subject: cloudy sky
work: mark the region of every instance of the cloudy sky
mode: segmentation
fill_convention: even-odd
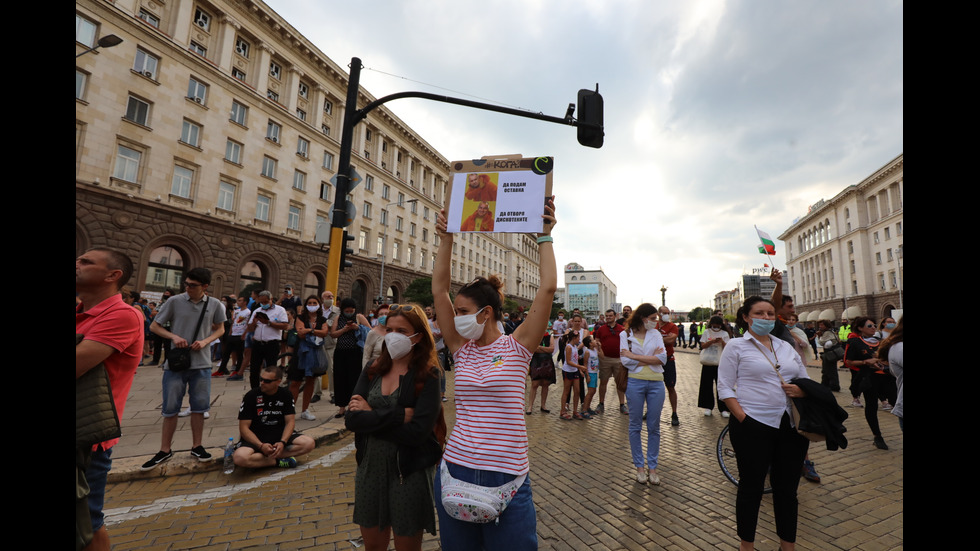
[[[361,84],[376,97],[404,90],[419,90],[501,104],[561,117],[579,89],[599,87],[605,102],[605,145],[599,150],[579,146],[572,127],[416,99],[397,100],[387,106],[451,161],[493,154],[553,155],[556,161],[554,190],[559,222],[554,232],[559,268],[570,262],[601,269],[617,284],[621,303],[660,302],[660,286],[668,286],[667,305],[682,310],[709,304],[717,291],[734,288],[741,273],[767,261],[758,251],[754,224],[776,238],[810,205],[856,183],[903,152],[903,4],[895,0],[730,1],[574,0],[361,0],[353,2],[310,0],[266,0],[268,4],[343,68],[354,55],[363,59]],[[777,241],[776,267],[785,267],[784,246]]]

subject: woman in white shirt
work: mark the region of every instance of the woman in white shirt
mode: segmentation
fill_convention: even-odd
[[[719,367],[718,394],[731,411],[730,434],[740,475],[736,504],[736,518],[741,551],[752,550],[765,479],[768,472],[773,492],[774,516],[781,551],[795,550],[798,510],[797,489],[801,475],[801,466],[807,451],[808,441],[796,432],[791,421],[791,398],[805,396],[797,385],[787,383],[796,378],[808,378],[805,367],[792,345],[769,336],[776,318],[775,309],[770,301],[757,296],[747,299],[736,315],[738,325],[746,332],[742,338],[732,340],[724,349]]]
[[[660,485],[660,480],[656,470],[658,466],[660,441],[660,417],[666,393],[664,382],[664,365],[667,360],[666,351],[661,333],[656,328],[658,309],[649,303],[643,303],[633,311],[627,321],[627,330],[620,332],[620,360],[628,372],[626,394],[629,416],[629,439],[632,459],[636,470],[636,482]],[[644,404],[647,410],[647,451],[645,465],[641,437]]]
[[[713,316],[709,321],[709,326],[704,332],[700,340],[702,368],[698,398],[698,407],[703,409],[705,416],[711,416],[715,403],[715,389],[718,376],[718,362],[712,365],[712,361],[719,362],[724,348],[730,340],[729,334],[724,328],[724,319],[719,316]],[[717,404],[724,418],[729,417],[729,410],[720,397]]]

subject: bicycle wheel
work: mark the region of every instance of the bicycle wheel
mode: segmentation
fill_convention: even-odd
[[[718,438],[717,444],[716,455],[719,465],[724,475],[734,484],[738,486],[739,475],[735,451],[729,436],[729,427],[727,424],[722,430]],[[766,494],[773,492],[767,477],[765,486],[763,492]]]

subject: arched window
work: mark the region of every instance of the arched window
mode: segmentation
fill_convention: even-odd
[[[359,279],[352,284],[351,293],[351,297],[355,302],[357,306],[357,311],[362,313],[366,312],[367,302],[367,290],[365,282]]]
[[[304,281],[303,290],[303,298],[312,295],[319,297],[324,290],[325,284],[324,279],[321,274],[315,271],[311,271],[307,275]]]
[[[244,263],[240,272],[241,290],[250,292],[254,287],[261,291],[267,289],[267,283],[265,279],[265,272],[262,266],[252,260]]]
[[[147,291],[162,292],[168,288],[180,292],[183,287],[183,274],[186,262],[184,254],[174,247],[167,245],[156,247],[149,255],[147,274],[144,289]]]

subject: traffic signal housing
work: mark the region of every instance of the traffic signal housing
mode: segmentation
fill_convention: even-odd
[[[603,122],[603,97],[598,93],[598,84],[595,91],[583,89],[579,90],[577,98],[578,109],[577,128],[577,138],[579,143],[584,146],[596,148],[601,148],[603,144],[604,133]]]
[[[356,238],[344,231],[341,243],[340,242],[341,249],[341,253],[339,265],[339,271],[343,271],[347,268],[352,267],[352,262],[348,259],[348,255],[354,253],[353,249],[348,247],[348,243],[354,240]]]

